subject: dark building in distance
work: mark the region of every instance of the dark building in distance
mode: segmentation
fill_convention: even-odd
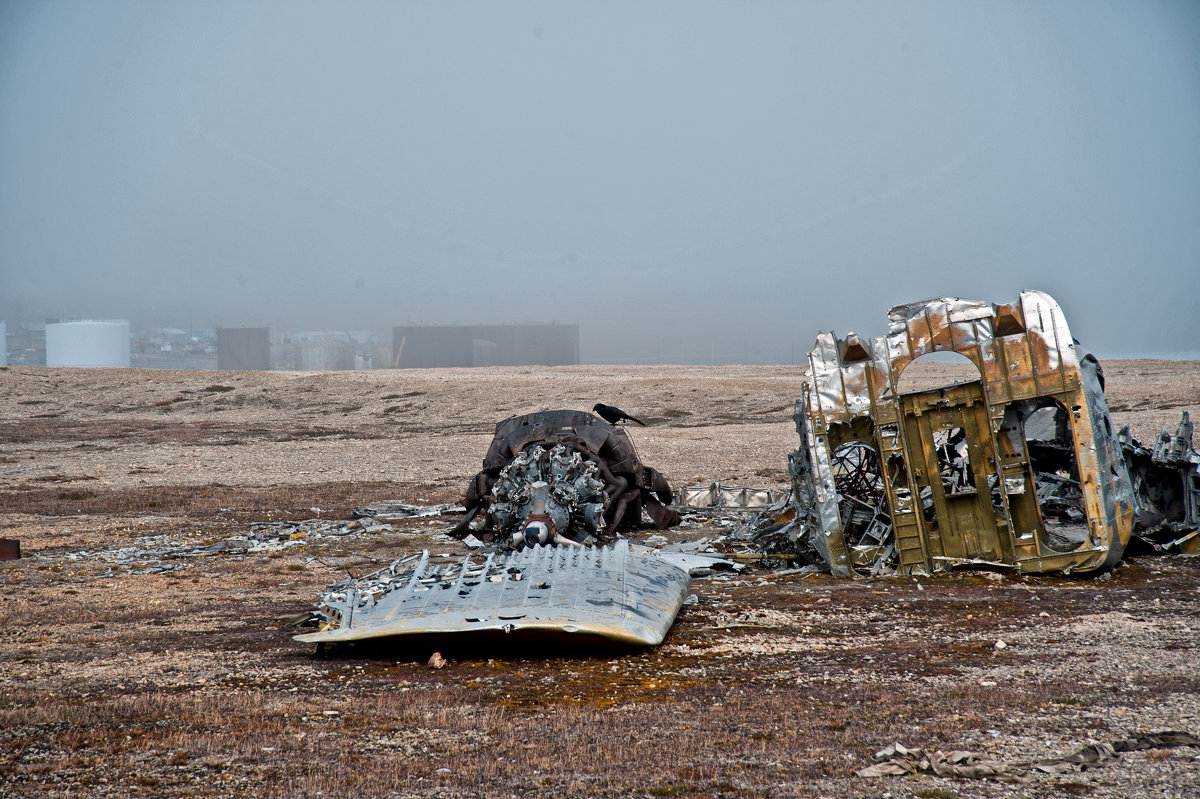
[[[217,370],[258,370],[265,371],[270,369],[270,351],[269,328],[216,328],[217,346]]]
[[[579,326],[575,324],[512,324],[508,325],[452,325],[406,326],[393,328],[393,368],[475,367],[492,366],[544,365],[551,366],[579,364]]]

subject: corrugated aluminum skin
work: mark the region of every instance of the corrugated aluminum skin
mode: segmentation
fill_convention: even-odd
[[[686,571],[665,560],[632,552],[626,541],[602,547],[537,546],[505,554],[495,554],[446,566],[431,565],[428,552],[395,562],[379,572],[335,585],[325,593],[320,611],[328,620],[321,631],[295,636],[296,640],[308,643],[330,643],[412,634],[534,630],[595,635],[627,644],[654,645],[662,642],[683,602],[691,579]]]

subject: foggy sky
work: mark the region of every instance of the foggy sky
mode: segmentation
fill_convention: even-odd
[[[377,329],[408,323],[578,321],[585,362],[727,362],[801,359],[822,330],[881,335],[889,306],[937,295],[1008,302],[1023,288],[1045,289],[1063,305],[1074,334],[1101,355],[1200,350],[1200,4],[1193,2],[605,2],[189,2],[32,0],[0,3],[0,317],[10,324],[47,318],[130,318],[136,326],[269,325],[276,330]]]

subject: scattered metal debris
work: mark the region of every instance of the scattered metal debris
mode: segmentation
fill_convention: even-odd
[[[471,533],[480,540],[512,548],[549,543],[578,544],[613,541],[618,530],[638,526],[644,509],[660,530],[678,523],[679,514],[670,508],[671,488],[663,476],[640,462],[627,431],[584,411],[557,410],[512,417],[500,422],[480,470],[467,490],[466,516],[453,532],[461,539]]]
[[[107,550],[81,550],[63,553],[34,553],[28,557],[46,561],[98,560],[116,566],[134,567],[131,574],[156,573],[176,570],[185,567],[181,560],[218,555],[239,555],[279,551],[311,545],[327,538],[348,538],[360,535],[392,531],[391,525],[378,523],[373,518],[343,521],[311,519],[306,521],[252,523],[249,535],[236,535],[214,540],[210,538],[202,542],[182,541],[166,536],[151,536],[140,538],[128,546]]]
[[[393,529],[391,525],[380,522],[374,518],[369,517],[356,520],[327,520],[313,519],[302,521],[284,521],[251,523],[250,528],[252,533],[247,539],[249,546],[247,552],[256,552],[276,551],[299,546],[328,537],[336,537],[340,538],[365,533],[369,534],[389,531]]]
[[[1118,760],[1121,753],[1154,749],[1164,749],[1185,746],[1200,746],[1200,739],[1186,732],[1164,731],[1105,743],[1091,744],[1066,757],[1020,762],[1010,762],[988,759],[976,753],[967,751],[938,751],[926,752],[920,749],[910,749],[897,742],[876,753],[877,763],[858,771],[857,776],[864,777],[897,776],[918,773],[930,773],[940,776],[987,779],[1005,782],[1030,783],[1039,774],[1057,774],[1097,767]]]
[[[533,546],[507,553],[494,553],[443,565],[435,564],[428,551],[398,559],[382,570],[335,584],[325,591],[314,617],[320,631],[294,636],[300,642],[322,644],[410,634],[531,631],[588,634],[629,644],[656,645],[663,640],[685,598],[690,580],[688,571],[664,557],[633,551],[624,539],[611,546]]]
[[[1200,555],[1200,454],[1193,446],[1193,426],[1188,413],[1184,411],[1175,433],[1164,430],[1160,432],[1152,449],[1144,448],[1131,434],[1127,425],[1117,435],[1126,459],[1137,500],[1135,534],[1157,551]]]
[[[773,508],[755,521],[751,533],[762,546],[795,551],[841,575],[862,572],[930,573],[965,564],[1015,568],[1025,572],[1105,570],[1118,563],[1133,532],[1137,500],[1103,394],[1103,377],[1097,360],[1073,340],[1060,307],[1045,293],[1025,290],[1013,303],[997,304],[944,297],[895,307],[889,313],[889,334],[873,341],[824,333],[817,338],[794,417],[802,442],[788,460],[794,490],[789,504]],[[978,368],[978,379],[927,390],[904,390],[903,372],[914,359],[934,353],[959,353]]]
[[[390,500],[353,508],[353,514],[357,517],[363,517],[382,522],[398,521],[410,518],[420,518],[452,514],[465,513],[466,507],[450,504],[420,505]]]

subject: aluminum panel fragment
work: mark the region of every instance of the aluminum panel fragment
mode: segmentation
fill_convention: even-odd
[[[747,509],[765,507],[785,497],[788,491],[772,488],[740,487],[727,486],[713,480],[708,486],[687,486],[674,491],[673,504],[678,508],[712,509],[733,508]]]
[[[319,644],[414,634],[535,631],[593,635],[622,643],[649,646],[661,643],[679,611],[691,580],[687,571],[664,558],[634,553],[624,539],[611,546],[534,546],[507,553],[493,553],[446,565],[433,564],[428,551],[401,559],[372,574],[346,580],[326,589],[318,613],[321,631],[294,636],[299,641]]]

